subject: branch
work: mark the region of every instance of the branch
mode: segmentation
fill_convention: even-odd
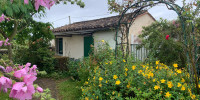
[[[7,36],[5,32],[0,29],[0,32],[6,40]]]
[[[18,23],[17,21],[14,21],[14,29],[10,37],[9,38],[10,41],[12,41],[12,40],[17,33]]]

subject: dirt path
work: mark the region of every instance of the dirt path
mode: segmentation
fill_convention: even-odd
[[[39,78],[33,83],[36,84],[37,84],[44,89],[48,88],[52,91],[51,92],[52,97],[56,99],[57,100],[59,100],[58,97],[59,99],[57,87],[58,82],[61,82],[68,79],[54,80],[56,79],[46,78]],[[35,99],[35,98],[32,100],[41,100],[39,99]]]

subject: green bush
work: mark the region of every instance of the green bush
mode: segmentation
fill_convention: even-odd
[[[150,99],[191,99],[200,98],[196,91],[195,84],[191,83],[190,82],[191,77],[188,72],[184,69],[180,69],[180,65],[179,67],[178,64],[174,64],[170,67],[164,64],[159,61],[153,62],[147,64],[139,62],[132,62],[134,61],[131,56],[126,60],[119,56],[117,59],[114,59],[114,55],[111,50],[111,53],[109,47],[105,44],[106,46],[103,45],[102,50],[101,48],[92,56],[88,58],[87,62],[80,62],[86,64],[89,72],[88,79],[84,79],[87,77],[83,77],[83,80],[86,80],[82,88],[82,95],[81,99],[89,100],[92,99],[106,100],[109,99],[113,100],[132,99],[139,99],[137,100]],[[102,57],[103,54],[107,57]]]
[[[54,56],[55,60],[55,70],[62,71],[68,71],[69,62],[69,58],[68,57],[60,56]]]

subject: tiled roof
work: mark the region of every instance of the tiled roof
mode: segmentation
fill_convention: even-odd
[[[114,16],[105,18],[98,19],[86,21],[78,22],[71,24],[59,27],[52,30],[54,33],[63,32],[78,31],[82,30],[97,29],[103,29],[107,28],[116,27],[118,25],[118,21],[120,17],[119,14],[118,16]],[[148,14],[154,19],[146,10],[144,13],[143,11],[140,15],[144,14]],[[126,15],[128,15],[127,13]]]

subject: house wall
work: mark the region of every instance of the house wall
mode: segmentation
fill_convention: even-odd
[[[72,37],[62,37],[63,39],[63,56],[66,56],[72,58],[79,59],[77,58],[82,58],[84,55],[84,39],[82,35],[72,35]]]
[[[93,33],[94,43],[94,47],[97,48],[97,46],[101,44],[102,43],[101,40],[103,40],[107,42],[108,42],[108,43],[113,50],[115,47],[115,31],[101,31]]]
[[[150,16],[149,14],[144,14],[139,16],[138,16],[134,22],[131,26],[129,30],[129,43],[132,44],[140,44],[141,42],[139,38],[138,39],[138,34],[139,36],[142,32],[144,26],[148,26],[152,24],[152,23],[156,21],[151,17]]]

